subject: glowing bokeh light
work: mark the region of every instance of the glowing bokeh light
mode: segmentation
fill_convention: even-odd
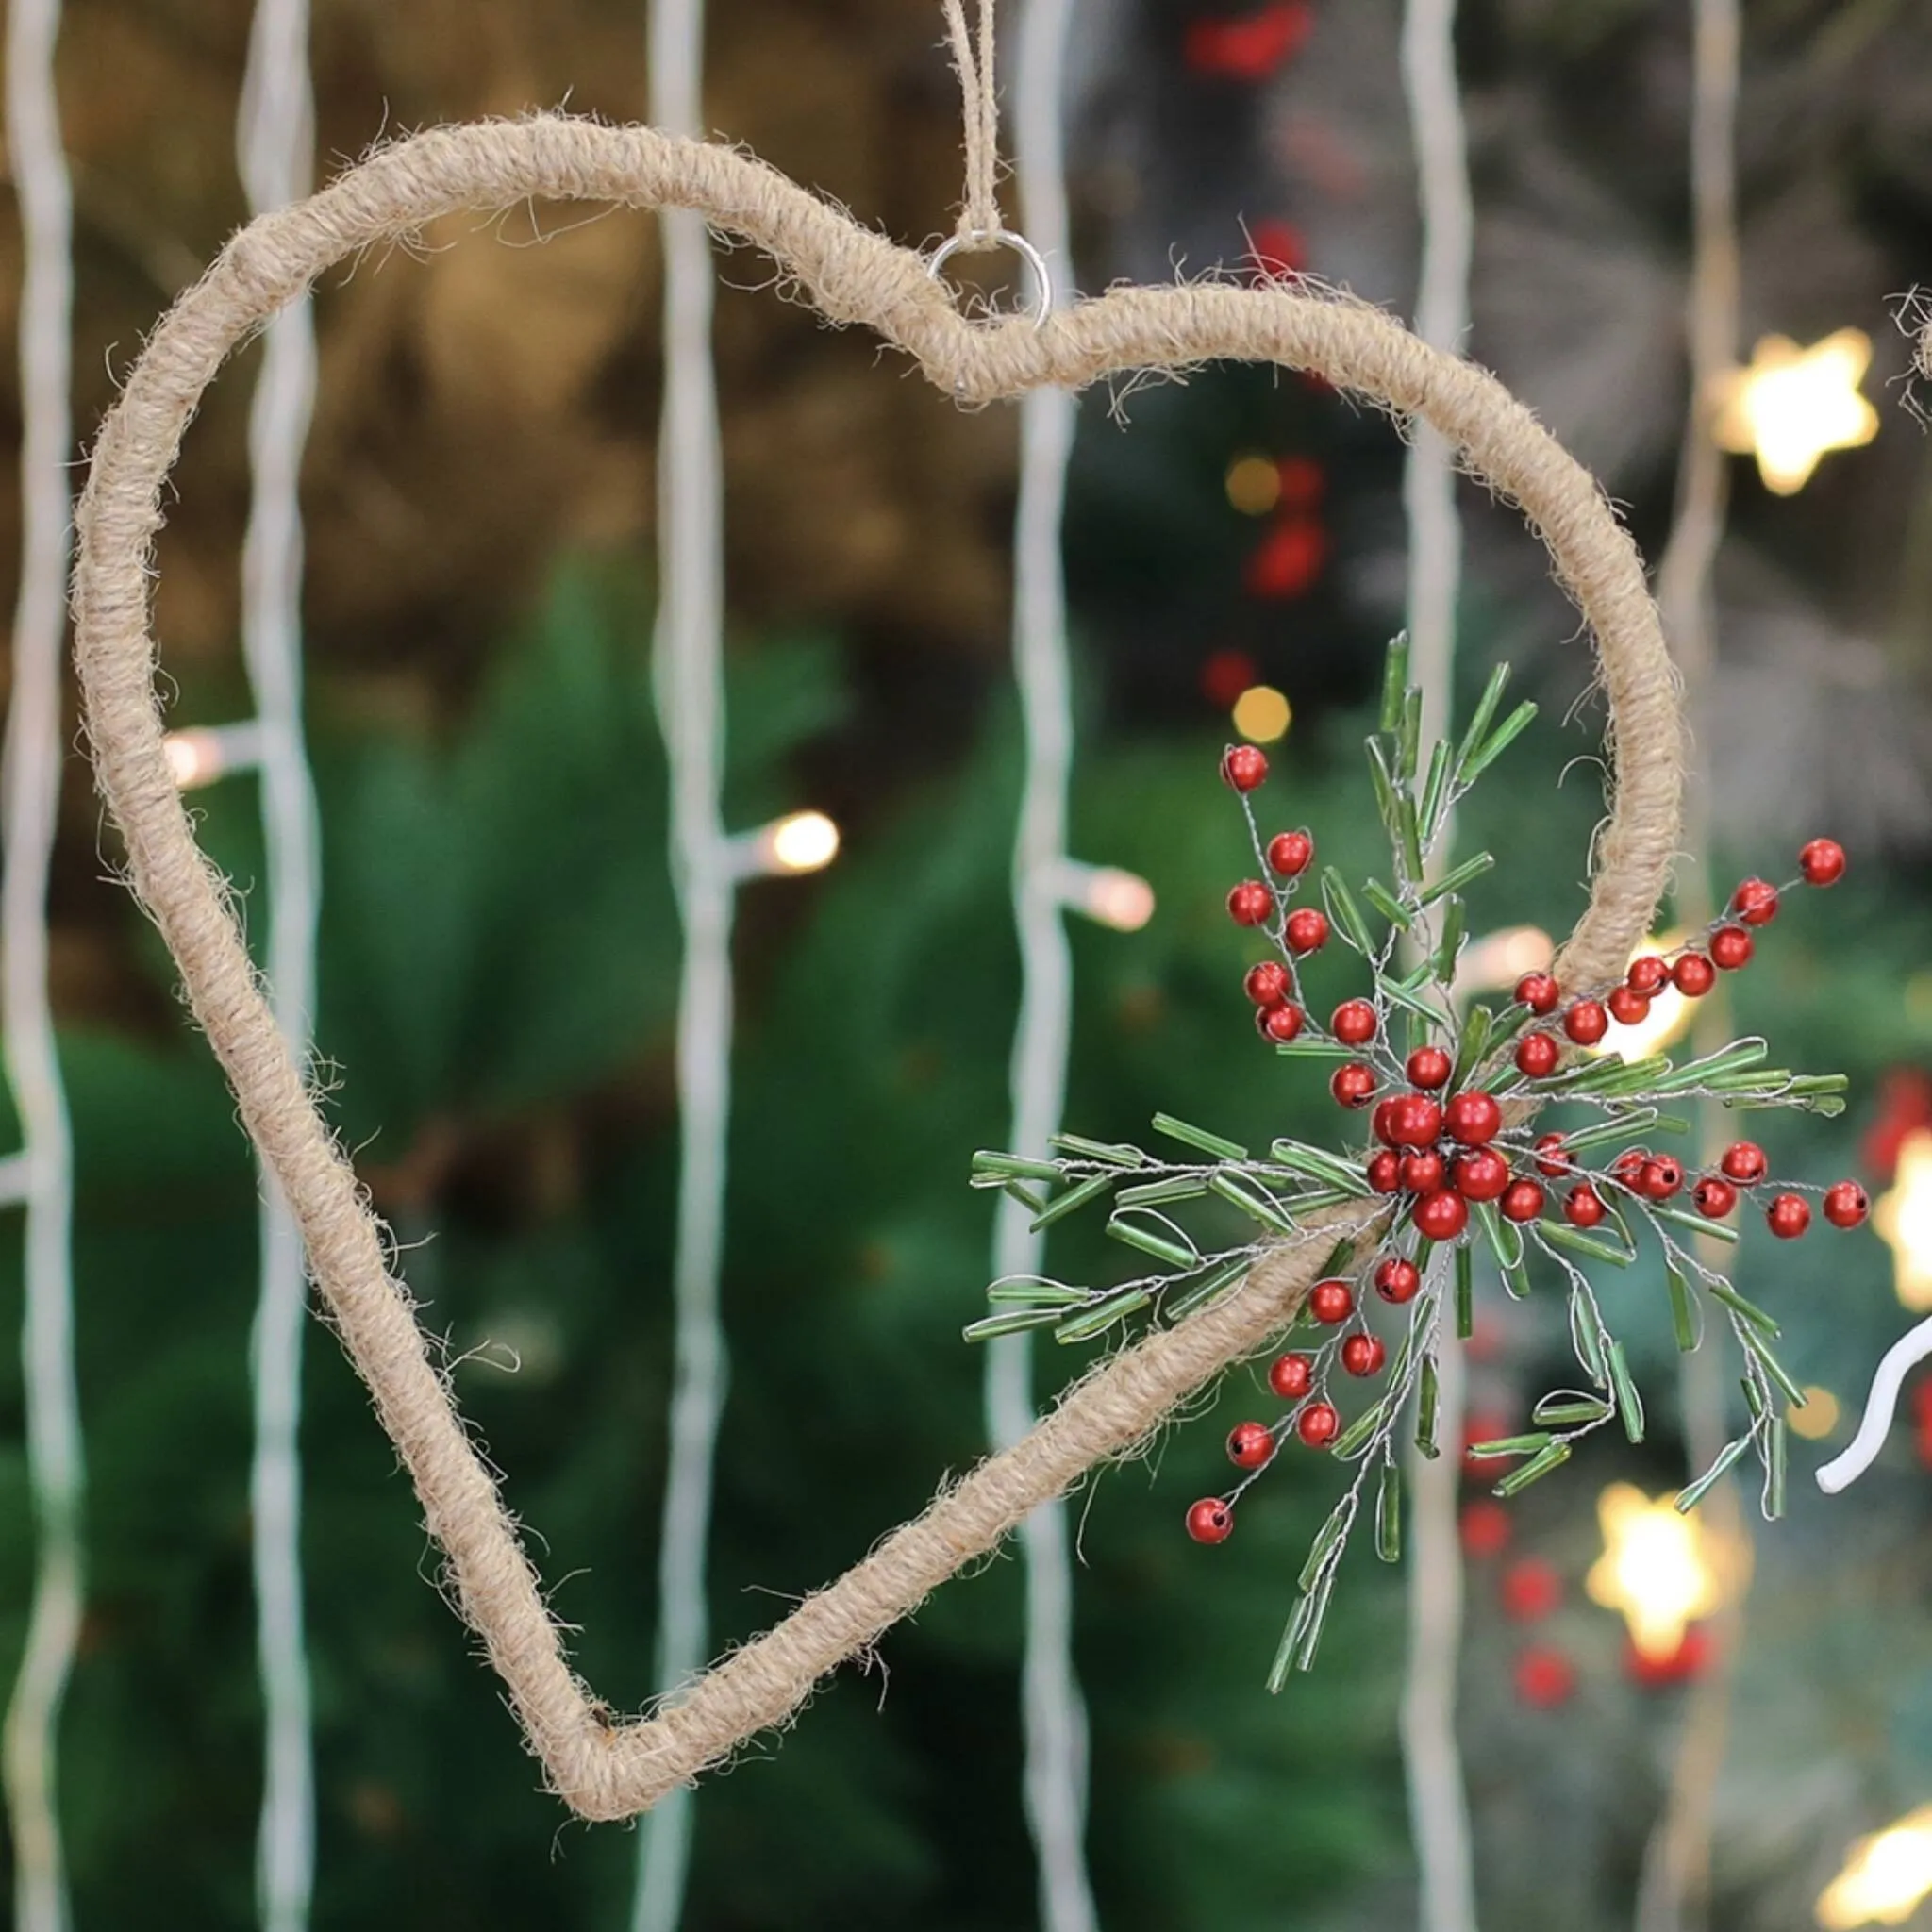
[[[1097,867],[1087,876],[1082,892],[1074,903],[1074,908],[1102,924],[1118,931],[1132,932],[1143,928],[1153,917],[1157,903],[1154,889],[1146,879],[1127,870],[1112,867]]]
[[[1524,925],[1500,929],[1473,941],[1464,947],[1457,960],[1451,994],[1459,1000],[1486,991],[1513,988],[1524,975],[1547,969],[1553,957],[1554,943],[1549,934],[1539,926]]]
[[[1292,721],[1292,711],[1289,701],[1281,691],[1271,686],[1256,684],[1241,694],[1232,708],[1232,722],[1238,734],[1253,742],[1267,743],[1277,741],[1287,733]]]
[[[1819,1385],[1807,1385],[1803,1391],[1805,1401],[1803,1407],[1791,1409],[1788,1417],[1789,1424],[1793,1433],[1806,1440],[1820,1441],[1829,1436],[1838,1426],[1841,1413],[1840,1404],[1832,1391]]]
[[[841,837],[837,824],[822,811],[807,810],[791,814],[772,824],[759,835],[760,854],[769,871],[794,874],[814,872],[830,864],[840,849]]]
[[[1587,1589],[1594,1602],[1624,1614],[1634,1647],[1642,1657],[1659,1661],[1678,1654],[1688,1624],[1718,1608],[1724,1593],[1705,1526],[1697,1517],[1678,1512],[1670,1495],[1651,1499],[1632,1485],[1618,1483],[1607,1488],[1598,1499],[1598,1514],[1606,1549],[1587,1577]]]
[[[1878,413],[1858,390],[1872,358],[1872,340],[1858,328],[1843,328],[1807,348],[1779,334],[1760,338],[1749,367],[1733,370],[1720,379],[1713,393],[1715,440],[1728,452],[1755,455],[1765,485],[1776,494],[1794,494],[1809,478],[1824,454],[1868,444],[1878,431]]]
[[[1629,1063],[1663,1051],[1690,1031],[1696,1005],[1668,983],[1660,992],[1651,997],[1649,1015],[1638,1024],[1626,1026],[1612,1020],[1603,1042],[1593,1050],[1600,1055],[1615,1054]],[[1677,930],[1649,937],[1633,951],[1632,958],[1650,954],[1667,956],[1685,943],[1687,935]]]
[[[1258,455],[1248,455],[1236,459],[1225,473],[1224,487],[1228,502],[1237,510],[1245,515],[1260,517],[1274,509],[1282,492],[1279,466],[1273,458]]]
[[[1873,1227],[1893,1250],[1895,1289],[1899,1300],[1907,1308],[1922,1312],[1932,1309],[1932,1130],[1921,1127],[1908,1132],[1900,1143],[1892,1188],[1878,1198],[1873,1211]]]
[[[1818,1899],[1816,1912],[1819,1924],[1828,1932],[1850,1932],[1865,1924],[1901,1925],[1932,1891],[1932,1805],[1922,1807],[1881,1832],[1856,1841],[1849,1851],[1844,1867]]]

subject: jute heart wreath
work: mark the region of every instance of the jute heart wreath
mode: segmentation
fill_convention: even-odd
[[[922,256],[884,240],[744,153],[654,132],[552,115],[435,130],[383,149],[312,197],[244,228],[158,327],[101,431],[77,516],[76,651],[97,780],[125,841],[133,884],[176,959],[191,1003],[230,1079],[246,1126],[294,1211],[322,1298],[414,1483],[464,1615],[481,1638],[556,1793],[587,1819],[635,1815],[796,1710],[817,1683],[1088,1471],[1142,1441],[1174,1407],[1294,1320],[1349,1210],[1316,1214],[1256,1260],[1235,1291],[1114,1356],[1077,1383],[1017,1446],[978,1465],[848,1573],[644,1719],[614,1723],[574,1673],[514,1522],[471,1439],[353,1171],[278,1034],[219,874],[197,846],[166,758],[150,621],[151,558],[164,485],[199,399],[230,351],[333,264],[458,210],[499,210],[532,197],[698,210],[714,227],[760,247],[830,321],[871,327],[964,407],[1135,372],[1235,358],[1302,370],[1441,432],[1475,475],[1522,507],[1594,634],[1612,713],[1613,808],[1596,845],[1591,902],[1556,968],[1566,984],[1605,985],[1619,974],[1663,891],[1678,834],[1683,748],[1676,685],[1638,556],[1593,480],[1489,374],[1424,344],[1366,304],[1309,288],[1126,287],[1041,318],[965,319]],[[988,88],[969,120],[968,240],[996,238]]]

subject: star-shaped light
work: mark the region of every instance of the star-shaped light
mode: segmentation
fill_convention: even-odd
[[[1853,1928],[1874,1924],[1895,1925],[1905,1923],[1932,1890],[1932,1805],[1921,1807],[1883,1831],[1855,1842],[1843,1869],[1817,1901],[1817,1919],[1826,1932],[1853,1932]]]
[[[1917,1312],[1932,1309],[1932,1130],[1915,1128],[1900,1142],[1893,1187],[1874,1204],[1873,1227],[1893,1250],[1896,1292],[1903,1306]]]
[[[1858,390],[1872,358],[1872,341],[1863,331],[1848,326],[1806,348],[1776,333],[1758,340],[1750,366],[1727,372],[1715,385],[1713,435],[1721,447],[1736,454],[1756,454],[1763,481],[1775,494],[1793,494],[1804,486],[1824,453],[1867,444],[1877,432],[1878,413]]]
[[[1670,1495],[1652,1500],[1632,1485],[1618,1483],[1606,1488],[1597,1504],[1606,1550],[1586,1578],[1591,1599],[1624,1615],[1633,1646],[1646,1659],[1662,1660],[1679,1653],[1688,1624],[1720,1607],[1724,1591],[1702,1520],[1677,1511]]]

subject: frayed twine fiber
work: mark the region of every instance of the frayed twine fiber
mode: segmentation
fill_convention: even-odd
[[[963,1565],[995,1546],[1032,1508],[1146,1438],[1174,1407],[1290,1322],[1337,1235],[1364,1229],[1342,1209],[1270,1253],[1226,1300],[1127,1348],[1080,1381],[1014,1448],[983,1462],[844,1576],[706,1674],[649,1720],[613,1725],[571,1670],[535,1574],[389,1262],[383,1231],[276,1028],[217,873],[198,848],[165,759],[148,599],[161,492],[190,418],[227,354],[332,264],[457,210],[501,209],[532,197],[690,208],[767,251],[828,318],[873,327],[963,405],[983,405],[1045,383],[1076,388],[1116,374],[1233,358],[1306,370],[1442,432],[1472,472],[1524,508],[1595,635],[1613,715],[1614,808],[1597,845],[1591,900],[1557,969],[1577,986],[1619,976],[1663,889],[1678,835],[1683,751],[1676,686],[1637,553],[1592,480],[1491,375],[1424,344],[1368,305],[1304,288],[1129,287],[1031,322],[965,320],[923,262],[741,151],[549,114],[431,131],[382,150],[308,200],[252,222],[160,323],[102,428],[78,512],[75,609],[85,718],[101,791],[125,839],[133,885],[175,956],[192,1008],[231,1080],[247,1128],[295,1212],[321,1295],[413,1480],[430,1532],[444,1550],[462,1613],[481,1637],[555,1791],[588,1819],[633,1815],[795,1711],[821,1677],[871,1643]]]

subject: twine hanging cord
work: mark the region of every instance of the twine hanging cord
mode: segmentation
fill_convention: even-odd
[[[458,210],[496,210],[534,197],[689,208],[767,251],[833,321],[866,324],[908,354],[943,391],[981,404],[1045,384],[1074,388],[1127,371],[1241,358],[1300,368],[1441,431],[1474,473],[1524,508],[1594,633],[1614,722],[1615,790],[1588,908],[1557,967],[1577,986],[1613,978],[1654,913],[1677,840],[1683,763],[1676,688],[1636,552],[1593,481],[1490,375],[1423,344],[1381,312],[1341,297],[1214,285],[1119,289],[1046,320],[964,321],[916,254],[885,241],[742,152],[555,115],[430,131],[380,151],[306,201],[256,220],[159,324],[101,430],[76,521],[75,650],[99,789],[125,839],[131,880],[176,959],[192,1009],[229,1076],[245,1124],[298,1219],[323,1301],[410,1474],[463,1615],[479,1634],[555,1791],[586,1818],[633,1815],[798,1709],[816,1683],[1089,1469],[1142,1442],[1178,1403],[1267,1344],[1295,1314],[1339,1228],[1325,1224],[1266,1256],[1229,1297],[1124,1351],[1083,1380],[1014,1448],[983,1463],[836,1583],[691,1684],[650,1720],[614,1726],[571,1670],[537,1576],[390,1261],[386,1237],[278,1032],[227,903],[226,883],[198,848],[165,758],[149,604],[161,496],[188,422],[228,353],[334,262]]]

